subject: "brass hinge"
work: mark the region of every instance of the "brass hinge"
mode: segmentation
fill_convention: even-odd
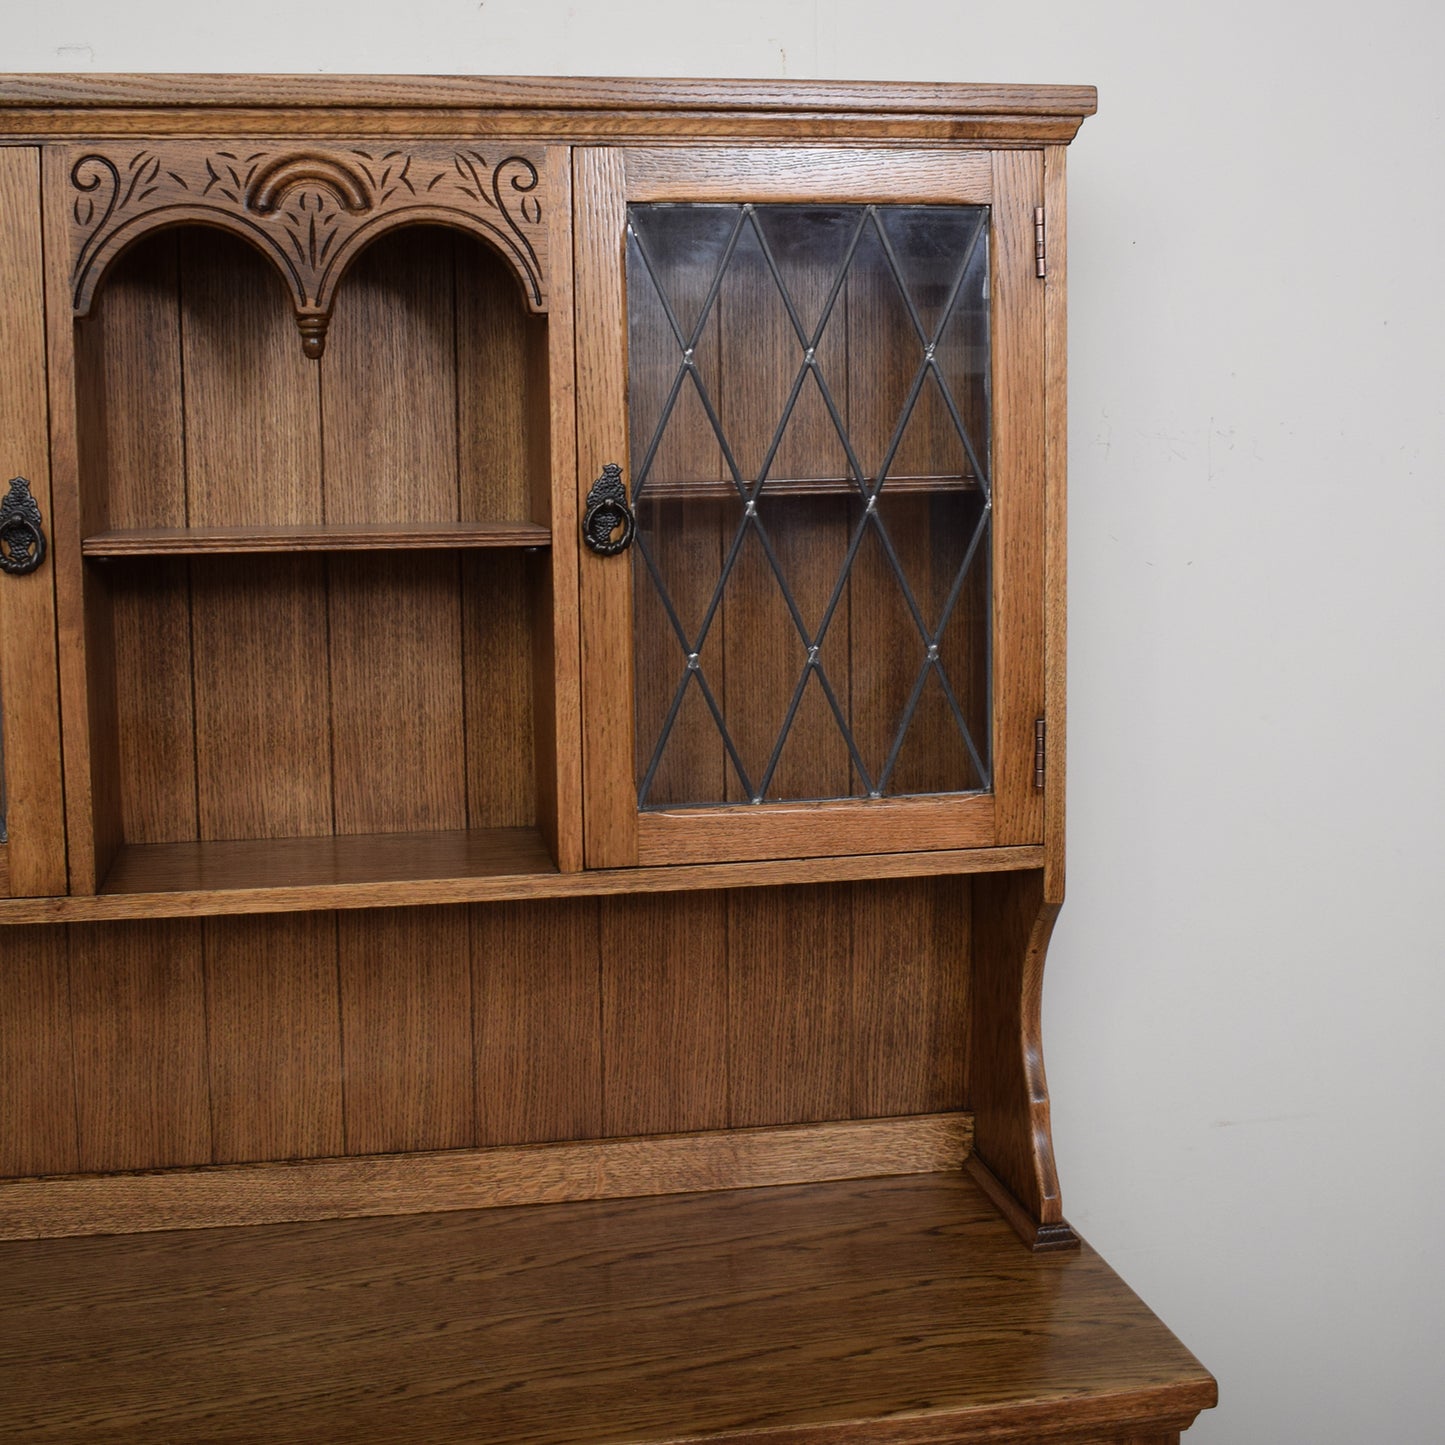
[[[1034,776],[1034,788],[1041,791],[1045,785],[1046,755],[1046,720],[1041,716],[1035,723]]]
[[[1036,276],[1043,279],[1046,275],[1046,252],[1045,209],[1040,206],[1035,208],[1034,216]]]

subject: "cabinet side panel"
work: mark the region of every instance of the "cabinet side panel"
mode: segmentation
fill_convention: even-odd
[[[735,1127],[846,1118],[851,1107],[852,1045],[851,920],[850,895],[846,885],[747,890],[728,893],[730,1122]]]
[[[955,1111],[964,1107],[969,929],[968,887],[965,880],[938,878],[852,886],[852,999],[854,1034],[852,1113],[859,1118]]]
[[[254,918],[212,919],[204,922],[207,1008],[216,1162],[340,1155],[344,1148],[336,920],[331,913]]]
[[[598,902],[592,899],[551,903],[509,903],[480,906],[471,910],[478,1144],[491,1145],[599,1137],[603,1132]]]
[[[64,893],[67,883],[59,727],[54,540],[46,383],[46,337],[38,153],[32,149],[0,149],[0,450],[0,494],[17,475],[28,479],[51,545],[51,558],[36,572],[24,577],[0,576],[0,781],[4,786],[3,814],[10,841],[0,847],[0,891],[21,896]]]
[[[726,896],[718,893],[608,898],[601,904],[604,1131],[607,1136],[679,1132],[726,1127],[728,1120],[727,1085],[727,1019]]]
[[[994,402],[995,692],[994,696],[996,825],[998,844],[1037,842],[1042,839],[1043,799],[1033,780],[1034,724],[1043,711],[1044,386],[1044,282],[1034,273],[1035,208],[1042,203],[1042,161],[1039,151],[994,152],[993,350]]]
[[[1047,429],[1046,433],[1045,640],[1045,704],[1048,723],[1045,788],[1045,894],[1051,902],[1061,902],[1064,895],[1065,861],[1067,511],[1067,286],[1066,147],[1052,146],[1044,150],[1045,209],[1048,243],[1045,315]]]
[[[475,1138],[470,950],[466,909],[415,909],[339,913],[337,918],[346,1153],[357,1154],[468,1147]]]
[[[0,1176],[66,1173],[79,1169],[72,1049],[70,996],[67,969],[67,929],[56,927],[0,928]]]
[[[70,968],[81,1170],[92,1171],[154,1168],[211,1162],[212,1148],[201,949],[201,923],[180,920],[118,925],[80,925],[70,931]]]

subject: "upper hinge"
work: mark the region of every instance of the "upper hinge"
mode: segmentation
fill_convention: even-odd
[[[1046,275],[1046,245],[1045,212],[1044,207],[1037,206],[1034,213],[1035,247],[1036,276],[1043,279]]]
[[[1046,759],[1046,720],[1042,716],[1035,721],[1034,769],[1034,788],[1041,791],[1045,785]]]

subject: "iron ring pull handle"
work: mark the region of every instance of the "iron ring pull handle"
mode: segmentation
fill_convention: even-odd
[[[620,465],[608,462],[589,492],[582,528],[584,542],[592,551],[604,556],[616,555],[629,547],[635,535],[635,517],[629,505]]]
[[[11,480],[5,499],[0,505],[0,571],[13,575],[24,575],[35,572],[43,563],[47,549],[40,511],[30,492],[28,481],[21,476]]]

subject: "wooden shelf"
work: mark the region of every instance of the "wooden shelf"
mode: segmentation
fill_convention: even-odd
[[[642,501],[685,500],[725,500],[738,498],[737,489],[731,481],[702,479],[694,480],[649,479],[643,490]],[[834,496],[859,496],[857,484],[851,477],[826,477],[822,478],[770,478],[764,483],[762,498]],[[978,490],[978,482],[973,476],[941,475],[889,476],[884,485],[883,496],[964,492]]]
[[[538,524],[522,521],[398,523],[253,527],[128,529],[108,531],[83,538],[82,553],[91,558],[356,551],[551,547],[551,530]]]
[[[434,1215],[1,1244],[0,1435],[35,1442],[88,1439],[462,1441],[504,1445],[726,1441],[728,1445],[989,1442],[1164,1442],[1216,1399],[1211,1377],[1091,1249],[1031,1255],[966,1174],[941,1174]]]
[[[0,923],[78,922],[439,904],[727,888],[1015,871],[1043,867],[1044,848],[1030,845],[560,872],[534,829],[506,828],[439,832],[123,846],[97,894],[0,899]]]

